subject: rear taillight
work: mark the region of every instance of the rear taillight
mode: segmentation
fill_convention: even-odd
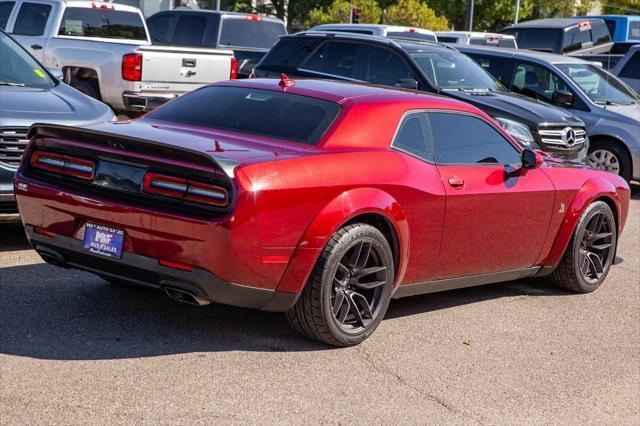
[[[138,53],[131,53],[129,54],[125,54],[122,59],[122,79],[129,81],[141,81],[142,75],[142,54]]]
[[[262,17],[259,15],[251,14],[247,14],[249,15],[245,15],[245,20],[254,21],[258,22],[261,21],[262,21]]]
[[[234,80],[237,79],[238,75],[238,63],[236,58],[231,58],[230,71],[230,80]]]
[[[34,168],[62,174],[68,175],[87,180],[93,179],[95,171],[95,164],[93,161],[70,156],[42,151],[35,151],[31,157],[30,164]]]
[[[174,177],[149,172],[145,174],[142,188],[143,192],[186,201],[223,207],[229,203],[227,190],[218,186],[189,179]]]

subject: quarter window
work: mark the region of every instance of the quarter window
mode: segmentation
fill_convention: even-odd
[[[412,113],[404,117],[394,140],[392,146],[400,150],[416,156],[430,162],[434,162],[433,147],[428,136],[426,114],[424,113]]]
[[[51,6],[49,5],[33,3],[23,3],[18,14],[14,27],[13,34],[29,36],[40,36],[44,34],[45,29],[51,10]]]
[[[495,129],[482,119],[462,114],[433,112],[428,114],[431,132],[435,149],[435,164],[515,164],[521,161],[519,153],[511,143]]]

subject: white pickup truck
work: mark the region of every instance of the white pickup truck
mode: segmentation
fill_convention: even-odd
[[[165,46],[152,45],[144,18],[139,9],[125,5],[97,1],[53,0],[0,0],[0,28],[8,32],[47,67],[61,69],[64,81],[77,89],[110,105],[115,111],[132,112],[145,112],[171,99],[208,83],[233,78],[237,75],[237,63],[231,50]]]

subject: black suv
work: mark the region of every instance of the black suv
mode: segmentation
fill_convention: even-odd
[[[477,106],[495,119],[518,141],[525,146],[544,150],[557,157],[573,160],[585,161],[588,145],[584,124],[581,120],[553,106],[510,92],[471,59],[451,47],[437,43],[394,40],[387,38],[349,34],[307,32],[284,37],[278,42],[254,69],[255,77],[280,78],[281,74],[306,78],[323,78],[372,83],[421,90],[459,99]],[[575,135],[571,140],[566,139],[565,134]]]
[[[523,22],[502,29],[498,33],[512,35],[516,38],[518,48],[540,51],[551,53],[574,55],[597,54],[609,52],[613,45],[606,23],[601,19],[569,18],[559,18],[557,19],[542,19]]]
[[[247,78],[255,65],[277,41],[279,36],[287,34],[283,21],[279,19],[252,14],[219,11],[179,9],[158,12],[146,19],[152,42],[156,44],[211,48],[232,49],[238,62],[238,78]]]

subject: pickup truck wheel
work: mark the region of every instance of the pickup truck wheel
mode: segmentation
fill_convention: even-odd
[[[70,85],[81,92],[89,96],[98,100],[101,100],[99,89],[97,83],[91,80],[72,80]]]
[[[359,344],[372,334],[384,317],[389,304],[394,275],[394,262],[389,244],[383,234],[376,228],[367,224],[353,224],[338,230],[332,237],[322,253],[296,305],[287,312],[287,317],[293,328],[305,336],[331,345],[344,347]]]
[[[577,225],[568,247],[560,263],[551,275],[551,279],[554,284],[564,289],[581,293],[586,293],[594,291],[602,284],[608,273],[614,259],[617,241],[617,235],[615,219],[612,210],[605,202],[598,201],[591,204],[583,213]]]
[[[614,142],[608,141],[597,141],[591,145],[587,158],[587,164],[594,168],[611,172],[619,175],[624,178],[627,182],[631,180],[631,160],[623,148]]]

